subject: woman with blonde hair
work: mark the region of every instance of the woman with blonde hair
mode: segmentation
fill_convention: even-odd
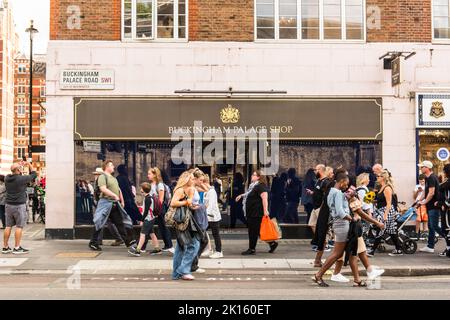
[[[171,203],[171,207],[177,208],[186,206],[189,217],[189,227],[184,231],[177,230],[177,244],[173,259],[173,268],[172,279],[177,280],[181,279],[186,280],[195,280],[191,273],[191,268],[193,261],[197,254],[200,246],[199,232],[195,230],[192,214],[190,212],[191,209],[195,209],[199,206],[193,204],[193,200],[195,191],[193,177],[192,173],[186,170],[179,178],[175,188]]]
[[[394,192],[394,184],[390,172],[384,170],[379,174],[377,176],[377,182],[380,187],[376,197],[376,209],[374,215],[378,221],[382,221],[385,225],[385,229],[379,232],[371,250],[366,253],[370,256],[374,256],[376,250],[380,244],[384,233],[390,235],[395,245],[395,249],[388,255],[393,256],[399,256],[403,255],[402,246],[398,236],[397,225],[396,219],[399,215],[398,210],[398,202],[396,194]]]

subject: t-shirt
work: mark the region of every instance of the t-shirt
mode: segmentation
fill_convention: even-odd
[[[265,192],[268,192],[268,188],[264,185],[260,183],[258,183],[249,194],[247,197],[246,202],[246,213],[247,217],[263,217],[264,214],[262,198],[261,199],[261,194]]]
[[[153,210],[154,208],[152,199],[150,195],[146,195],[144,199],[143,206],[142,204],[143,210],[142,221],[151,221],[155,219],[155,217],[153,214]]]
[[[435,204],[438,200],[439,185],[439,181],[437,177],[433,174],[431,174],[427,179],[426,177],[425,188],[425,198],[427,198],[429,191],[430,188],[435,188],[435,191],[433,197],[426,205],[426,207],[428,211],[433,210],[437,210],[438,208]]]
[[[424,191],[425,187],[419,184],[415,186],[414,191],[414,192],[418,192],[416,197],[415,201],[419,201],[424,199]],[[420,193],[419,191],[418,193],[419,188],[422,188],[422,190]]]
[[[361,187],[357,188],[358,199],[362,202],[362,210],[365,211],[369,211],[371,214],[373,211],[373,204],[371,204],[364,202],[364,199],[368,191],[368,188],[366,187]]]
[[[106,186],[109,190],[118,196],[120,196],[120,190],[118,182],[116,178],[110,175],[106,176],[106,174],[103,174],[98,178],[97,183],[99,188],[103,187],[101,186]],[[101,193],[100,198],[111,200],[115,200],[112,198]]]
[[[152,196],[156,194],[158,197],[160,191],[165,191],[165,188],[163,183],[159,182],[156,186],[156,184],[152,184],[151,187],[150,195]]]
[[[29,175],[17,175],[19,174],[11,175],[7,175],[5,178],[6,196],[5,203],[12,205],[18,205],[25,204],[27,200],[27,187],[30,182],[34,180],[37,176],[36,172],[32,171]]]

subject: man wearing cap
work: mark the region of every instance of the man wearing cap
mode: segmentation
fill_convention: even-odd
[[[435,241],[435,232],[445,238],[445,234],[439,225],[440,215],[438,204],[438,200],[439,180],[433,172],[433,166],[432,162],[427,160],[417,165],[421,170],[422,174],[426,175],[425,186],[425,199],[419,202],[418,205],[426,205],[427,210],[428,214],[428,226],[429,228],[428,245],[420,250],[421,252],[434,253]]]

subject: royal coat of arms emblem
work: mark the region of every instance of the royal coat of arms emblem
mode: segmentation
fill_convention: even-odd
[[[430,116],[431,116],[438,119],[445,116],[445,112],[444,107],[442,102],[436,101],[432,103],[431,111],[430,112]]]
[[[240,113],[238,109],[229,104],[228,105],[228,106],[224,108],[220,111],[220,117],[223,123],[236,123],[239,121],[240,117]]]

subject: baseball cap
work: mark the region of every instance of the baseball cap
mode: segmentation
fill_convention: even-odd
[[[426,167],[430,169],[434,168],[433,167],[433,165],[431,161],[426,161],[428,160],[424,161],[423,162],[418,164],[418,167]]]
[[[102,169],[103,168],[96,168],[95,172],[92,173],[95,175],[100,175],[104,173]]]

